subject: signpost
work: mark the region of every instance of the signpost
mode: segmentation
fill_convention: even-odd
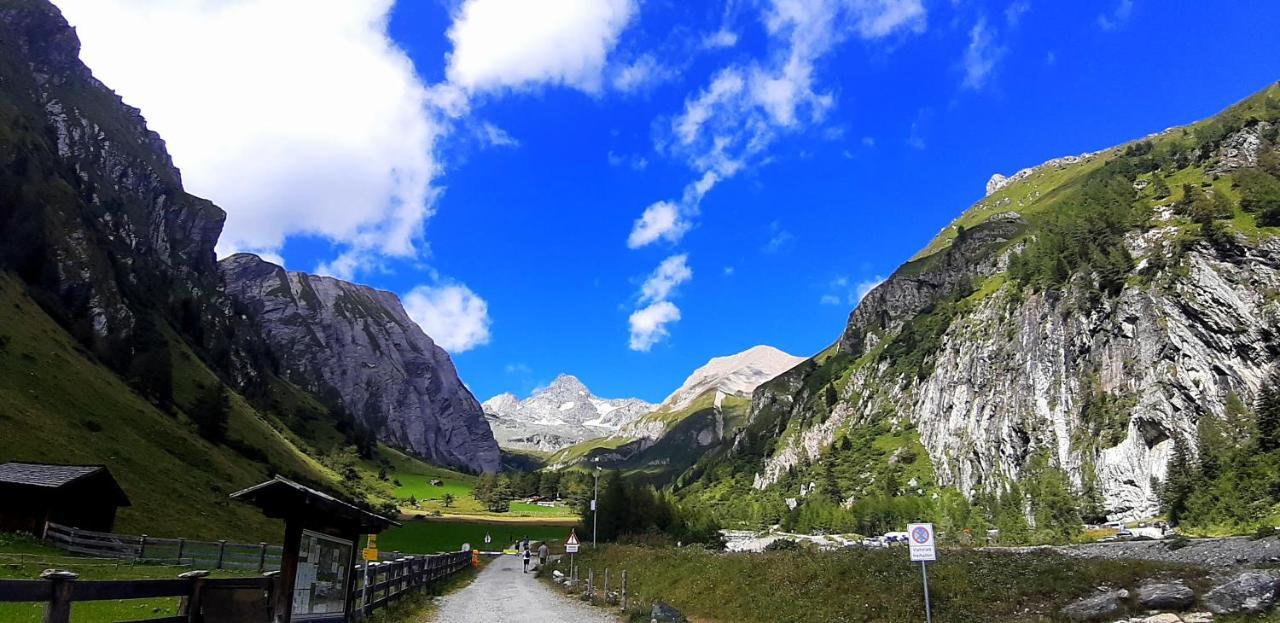
[[[378,559],[377,535],[373,534],[367,535],[367,543],[362,553],[363,560],[372,562],[376,562]]]
[[[936,561],[936,553],[934,529],[931,523],[921,523],[917,524],[909,524],[907,530],[911,562],[921,562],[927,623],[931,623],[931,610],[928,585],[927,563]]]
[[[578,552],[580,544],[575,531],[571,528],[571,532],[565,543],[565,550],[570,556],[570,569],[572,572],[574,561],[574,555]]]

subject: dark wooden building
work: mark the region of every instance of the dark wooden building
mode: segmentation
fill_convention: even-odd
[[[46,522],[53,522],[81,529],[99,531],[112,531],[118,507],[130,505],[129,499],[104,465],[60,465],[10,462],[0,465],[0,531],[11,532],[23,531],[41,536]]]

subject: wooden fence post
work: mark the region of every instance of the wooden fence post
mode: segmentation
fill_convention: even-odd
[[[46,605],[44,615],[44,623],[70,623],[72,600],[75,581],[79,575],[69,571],[50,569],[44,571],[40,577],[52,583],[52,594],[51,601]]]
[[[621,579],[621,608],[625,611],[627,607],[627,571],[623,569]]]
[[[185,548],[185,538],[179,538],[178,543],[176,559],[176,565],[182,565],[182,560]],[[194,559],[193,562],[194,565]]]
[[[145,552],[148,539],[148,535],[144,534],[139,537],[139,546],[138,553],[137,557],[142,560],[145,560]]]
[[[587,585],[587,592],[589,601],[594,601],[594,569],[589,567],[589,573]]]
[[[222,569],[224,562],[225,549],[227,542],[224,538],[224,540],[219,540],[219,548],[216,569]]]
[[[209,571],[203,570],[195,570],[179,574],[179,579],[191,580],[191,587],[187,595],[182,598],[179,609],[179,616],[185,616],[188,623],[199,623],[202,619],[202,603],[204,579],[209,575]]]
[[[267,553],[267,545],[264,541],[259,543],[260,549],[260,557],[258,569],[258,572],[261,573],[265,570],[266,559]]]
[[[603,589],[604,601],[607,606],[609,598],[609,569],[606,567],[604,571],[604,578]]]

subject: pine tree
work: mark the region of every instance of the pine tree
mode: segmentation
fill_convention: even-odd
[[[1193,469],[1190,451],[1184,439],[1175,435],[1174,448],[1166,469],[1166,478],[1160,490],[1161,504],[1170,524],[1179,525],[1186,515],[1188,500],[1194,491],[1196,476]]]
[[[1280,368],[1272,372],[1264,383],[1260,391],[1255,404],[1257,435],[1256,443],[1259,450],[1268,453],[1280,449]]]
[[[821,493],[829,500],[834,503],[838,504],[841,499],[841,491],[835,475],[833,465],[834,461],[831,457],[827,457],[827,460],[823,462],[823,468],[821,486]]]
[[[225,440],[229,424],[230,406],[229,397],[221,384],[216,383],[203,390],[188,411],[189,417],[194,421],[201,436],[213,443],[220,443]]]

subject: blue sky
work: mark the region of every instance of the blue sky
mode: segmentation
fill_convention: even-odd
[[[452,351],[461,375],[481,400],[504,390],[524,395],[563,371],[578,376],[599,395],[660,400],[706,359],[766,343],[799,355],[811,355],[837,339],[861,289],[888,275],[982,194],[986,179],[1059,156],[1094,150],[1208,116],[1280,78],[1280,4],[1260,1],[1215,8],[1196,2],[1115,1],[1082,3],[891,0],[791,0],[693,3],[659,0],[568,0],[540,5],[502,0],[372,2],[359,9],[244,0],[240,15],[221,8],[159,10],[137,0],[59,0],[84,40],[86,62],[164,134],[191,190],[218,202],[230,215],[221,253],[247,249],[275,258],[293,270],[326,272],[399,293],[415,317]],[[173,31],[173,58],[156,60],[131,32],[130,19]],[[230,29],[244,42],[241,62],[212,46]]]

